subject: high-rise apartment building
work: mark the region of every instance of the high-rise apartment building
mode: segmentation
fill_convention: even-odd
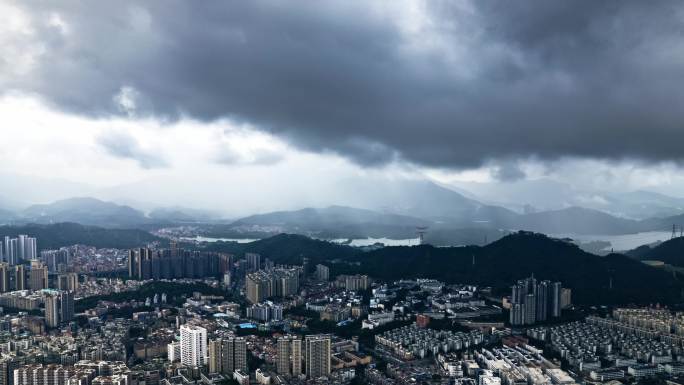
[[[526,323],[533,324],[536,322],[536,295],[532,293],[529,293],[525,295],[523,302],[524,308],[524,318],[526,321]]]
[[[75,303],[74,296],[73,292],[69,291],[59,291],[60,315],[60,322],[63,323],[69,322],[73,320],[75,312]]]
[[[513,325],[530,325],[538,322],[542,322],[552,318],[560,317],[561,313],[561,302],[562,284],[559,282],[551,282],[547,280],[539,282],[533,277],[520,280],[511,288],[511,306],[509,322]]]
[[[265,273],[260,275],[258,271],[255,273],[251,273],[246,276],[246,296],[247,300],[254,304],[261,302],[265,299],[271,296],[272,291],[271,286],[271,280]]]
[[[302,340],[298,338],[293,338],[290,343],[291,349],[290,353],[292,360],[292,376],[299,376],[303,373],[302,366],[302,358],[303,360],[302,351]]]
[[[27,289],[26,284],[26,274],[24,265],[16,265],[15,268],[15,289],[18,290],[25,290]]]
[[[173,341],[167,345],[167,358],[169,362],[175,362],[180,361],[180,343],[177,341]]]
[[[305,337],[305,363],[306,373],[308,378],[316,378],[325,377],[329,375],[331,371],[331,337],[328,335],[309,335]]]
[[[128,258],[128,272],[130,278],[139,280],[156,279],[191,278],[200,278],[210,276],[214,276],[225,273],[229,268],[230,254],[193,251],[177,248],[157,250],[146,248],[130,250]]]
[[[247,267],[248,271],[256,271],[261,269],[261,255],[256,253],[246,253],[245,256],[247,263]]]
[[[366,275],[349,275],[344,277],[344,289],[352,291],[364,290],[368,290],[370,286],[370,278]]]
[[[26,235],[19,235],[17,239],[17,258],[19,261],[24,260],[33,260],[37,259],[37,242],[36,238],[30,237]]]
[[[326,266],[321,264],[317,264],[319,265],[316,265],[316,279],[320,281],[328,281],[329,279],[329,268]]]
[[[222,373],[222,358],[221,349],[222,347],[221,340],[210,340],[208,344],[208,367],[209,373]]]
[[[74,291],[78,289],[79,285],[79,279],[77,273],[67,273],[65,274],[60,274],[57,278],[57,289],[62,290],[70,291]]]
[[[15,264],[12,259],[16,254],[15,248],[16,246],[16,238],[13,242],[9,236],[5,236],[3,244],[3,251],[2,260],[9,263],[11,265]]]
[[[7,262],[11,265],[15,265],[19,263],[23,260],[33,260],[37,258],[37,242],[36,238],[25,235],[20,235],[16,238],[11,238],[5,235],[1,254],[3,262]]]
[[[260,270],[246,275],[246,287],[247,299],[254,304],[261,302],[266,299],[272,297],[285,297],[295,295],[299,289],[299,270],[292,268],[277,267],[269,271]]]
[[[277,348],[276,367],[278,374],[282,375],[287,376],[291,375],[291,355],[290,336],[284,336],[277,339]]]
[[[285,376],[298,376],[302,374],[302,360],[301,351],[302,341],[296,336],[284,336],[277,339],[277,353],[276,368],[278,373]]]
[[[72,292],[64,291],[58,291],[50,290],[44,292],[44,298],[46,325],[49,327],[56,327],[64,323],[70,322],[74,316],[74,296]]]
[[[228,375],[232,377],[233,372],[237,370],[248,371],[246,341],[243,337],[231,337],[229,338],[219,339],[211,341],[209,345],[209,371],[212,373],[220,373]]]
[[[15,369],[22,367],[25,363],[25,358],[21,357],[5,355],[0,360],[0,385],[14,385],[14,373]]]
[[[37,260],[33,260],[31,263],[31,269],[29,273],[29,289],[36,291],[46,289],[48,288],[48,270],[47,266],[43,263]]]
[[[59,295],[56,293],[47,293],[44,298],[45,310],[45,315],[46,325],[49,327],[56,327],[60,325],[59,316]]]
[[[264,303],[254,304],[246,308],[246,317],[252,319],[258,320],[263,322],[278,321],[283,320],[283,309],[281,305],[277,305],[270,301],[265,301]]]
[[[60,266],[63,268],[68,264],[69,260],[69,255],[68,250],[64,249],[58,250],[45,250],[40,252],[40,258],[47,266],[49,272],[59,272]]]
[[[207,331],[205,328],[194,325],[185,324],[180,327],[180,343],[181,355],[180,360],[182,364],[189,366],[197,366],[197,367],[205,365],[207,357]]]
[[[72,383],[71,378],[81,374],[85,375],[84,371],[76,367],[56,364],[28,364],[15,368],[13,375],[13,384],[16,385],[67,385]],[[83,377],[86,379],[95,377],[94,374]],[[74,383],[78,383],[76,380]]]
[[[550,316],[556,318],[561,316],[562,302],[562,296],[563,290],[562,286],[560,282],[554,282],[551,287],[551,298],[549,302],[550,308]]]
[[[10,287],[10,280],[11,282],[10,275],[11,277],[10,270],[10,265],[6,262],[0,262],[0,292],[7,292],[11,290]]]
[[[562,288],[561,291],[561,309],[565,309],[571,306],[572,304],[572,290],[568,288]]]
[[[552,295],[552,286],[550,281],[542,281],[538,283],[535,298],[535,318],[537,322],[546,321],[549,316],[549,312],[551,306],[549,304],[549,296]]]

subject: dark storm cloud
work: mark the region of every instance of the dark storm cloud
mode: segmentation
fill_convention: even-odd
[[[36,92],[63,109],[91,115],[122,113],[112,98],[125,86],[136,90],[136,112],[170,120],[186,116],[208,121],[224,117],[251,123],[310,151],[335,151],[364,164],[381,164],[398,158],[429,166],[461,168],[478,166],[496,159],[585,157],[607,159],[634,158],[647,161],[682,160],[684,102],[684,2],[601,1],[427,2],[425,29],[409,35],[398,21],[403,19],[368,2],[206,2],[155,1],[142,3],[104,2],[88,7],[71,2],[36,3],[31,12],[39,21],[55,10],[70,27],[64,36],[47,27],[36,31],[45,48],[32,70],[4,81],[3,88]],[[387,10],[398,3],[389,0]]]
[[[526,173],[515,163],[504,163],[500,165],[493,168],[493,176],[496,180],[504,182],[511,182],[523,179],[526,177]]]
[[[109,154],[115,157],[125,159],[130,159],[136,161],[140,167],[147,169],[168,167],[168,163],[163,158],[143,149],[135,138],[123,132],[110,132],[103,135],[98,138],[98,144]]]

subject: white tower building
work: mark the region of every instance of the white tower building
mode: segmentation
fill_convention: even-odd
[[[192,366],[202,366],[206,364],[207,360],[207,329],[197,326],[188,324],[181,326],[180,331],[181,335],[180,342],[180,360],[183,365]]]

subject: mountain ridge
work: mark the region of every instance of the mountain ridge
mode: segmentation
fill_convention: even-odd
[[[52,249],[79,244],[101,248],[118,248],[123,249],[141,247],[148,243],[155,242],[165,243],[166,241],[145,231],[136,229],[110,229],[94,226],[87,226],[75,223],[66,222],[53,224],[29,224],[17,226],[0,225],[0,237],[8,236],[15,237],[20,234],[27,234],[37,238],[37,246],[39,250]]]
[[[484,246],[448,247],[435,247],[430,245],[385,247],[367,252],[351,247],[308,238],[300,235],[284,234],[246,244],[226,243],[217,243],[204,246],[209,250],[233,252],[239,255],[248,252],[257,252],[277,263],[301,264],[303,257],[309,258],[311,264],[321,263],[329,265],[333,274],[367,274],[373,277],[388,281],[406,278],[433,278],[449,283],[472,283],[494,287],[501,293],[506,294],[506,288],[519,279],[533,274],[539,279],[558,280],[573,290],[574,301],[581,304],[678,303],[682,301],[681,294],[684,282],[680,276],[644,264],[625,255],[611,254],[603,257],[588,253],[566,240],[553,238],[541,234],[520,231]]]
[[[149,223],[150,221],[144,213],[131,207],[89,197],[75,197],[56,201],[48,204],[33,205],[19,212],[19,218],[28,223],[53,223],[70,222],[115,228],[133,227]]]

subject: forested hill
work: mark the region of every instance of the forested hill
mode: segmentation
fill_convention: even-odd
[[[404,278],[433,278],[452,283],[476,283],[501,289],[509,287],[517,280],[533,274],[540,279],[559,280],[566,287],[572,288],[575,302],[588,304],[665,303],[680,302],[684,279],[620,254],[613,254],[603,257],[585,252],[572,243],[529,232],[520,232],[505,237],[486,246],[450,247],[435,247],[428,245],[405,247],[385,247],[374,251],[364,252],[347,246],[337,245],[296,235],[281,235],[248,244],[216,244],[209,246],[215,250],[230,251],[238,254],[246,252],[257,252],[279,263],[301,263],[302,257],[307,257],[314,263],[327,263],[331,265],[334,273],[365,273],[384,280],[394,280]]]
[[[470,282],[504,288],[513,284],[516,280],[533,274],[540,279],[557,280],[563,282],[564,286],[572,288],[575,300],[584,303],[608,304],[621,303],[679,302],[684,281],[662,270],[654,268],[623,255],[615,254],[601,257],[583,251],[573,244],[562,240],[549,238],[540,234],[522,232],[507,236],[484,247],[438,248],[430,246],[384,248],[360,256],[356,259],[361,262],[362,269],[369,274],[387,279],[397,279],[403,277],[429,277],[451,282]]]
[[[661,261],[674,266],[684,267],[684,237],[677,237],[659,244],[653,247],[647,245],[639,247],[626,253],[630,256],[639,260],[654,260]]]
[[[228,252],[240,255],[247,253],[259,253],[277,263],[286,264],[301,264],[304,257],[309,258],[311,262],[315,263],[329,261],[337,259],[348,260],[364,253],[358,249],[325,241],[313,239],[302,235],[286,234],[279,234],[277,235],[250,243],[220,242],[210,243],[204,245],[204,249],[210,251],[215,251]]]
[[[102,248],[118,248],[123,249],[139,247],[154,241],[165,241],[143,230],[133,229],[108,229],[92,226],[86,226],[74,223],[58,223],[49,225],[39,224],[30,224],[19,226],[0,226],[0,239],[6,236],[15,237],[19,234],[26,234],[38,239],[37,244],[39,250],[57,248],[76,244],[80,244]]]

